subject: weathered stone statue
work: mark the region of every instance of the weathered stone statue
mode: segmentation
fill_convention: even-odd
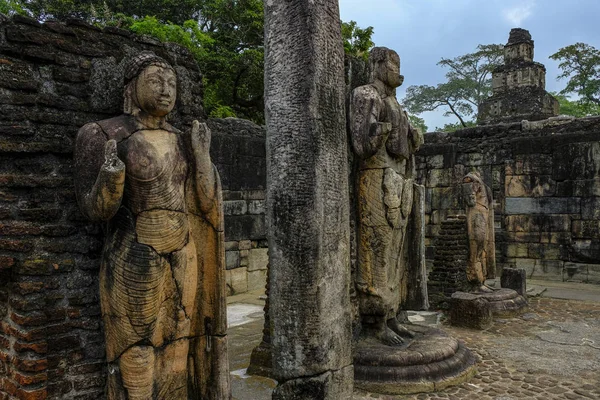
[[[354,368],[355,386],[367,391],[391,394],[399,394],[431,391],[464,381],[474,374],[475,356],[459,342],[442,331],[413,323],[408,330],[405,325],[408,321],[406,310],[422,310],[428,308],[424,255],[424,187],[415,183],[415,153],[423,141],[422,135],[410,126],[407,115],[396,100],[395,91],[404,78],[400,75],[400,59],[396,52],[379,46],[370,52],[371,83],[354,89],[350,99],[349,128],[358,165],[355,174],[357,255],[355,284],[359,306],[361,333],[354,347]]]
[[[152,53],[144,52],[133,58],[125,68],[124,114],[118,117],[88,124],[81,128],[77,136],[75,153],[77,197],[82,213],[91,220],[106,222],[100,276],[101,305],[105,332],[108,367],[107,399],[182,399],[230,399],[227,353],[222,201],[219,176],[209,156],[211,135],[206,125],[194,121],[191,134],[184,134],[167,123],[166,117],[175,106],[177,79],[174,69],[165,61]]]
[[[494,216],[492,193],[491,189],[485,184],[478,173],[472,172],[464,177],[462,183],[462,192],[466,205],[466,217],[461,216],[445,223],[458,224],[465,220],[468,240],[468,255],[461,261],[459,253],[451,262],[462,262],[466,267],[467,292],[455,291],[451,297],[450,320],[453,325],[479,329],[487,329],[492,325],[494,316],[511,317],[519,314],[527,309],[527,301],[524,296],[509,288],[493,289],[484,284],[486,279],[494,278],[496,268],[495,255]]]
[[[473,291],[489,292],[493,290],[485,286],[485,279],[495,278],[495,248],[494,225],[494,213],[491,189],[484,183],[479,174],[475,173],[469,173],[463,179],[462,189],[466,205],[466,215],[469,250],[469,254],[466,271],[467,279]]]
[[[353,148],[359,160],[359,170],[356,184],[358,211],[358,253],[357,272],[355,280],[363,329],[388,345],[399,345],[403,343],[401,336],[412,336],[397,317],[399,307],[407,298],[409,269],[404,247],[407,240],[407,226],[413,206],[415,190],[419,190],[413,179],[414,171],[414,154],[423,142],[422,134],[411,127],[407,115],[400,106],[396,98],[396,88],[402,84],[403,78],[400,74],[400,59],[395,51],[378,46],[370,52],[370,65],[372,76],[372,83],[357,88],[352,92],[350,104],[350,126]]]

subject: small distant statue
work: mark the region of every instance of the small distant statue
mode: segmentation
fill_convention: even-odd
[[[408,320],[401,307],[407,301],[409,268],[406,255],[407,228],[413,205],[416,184],[413,179],[415,165],[414,154],[423,142],[422,133],[411,127],[408,118],[396,99],[396,88],[402,84],[403,77],[400,73],[400,60],[397,52],[383,47],[376,47],[370,53],[371,83],[354,89],[351,95],[349,121],[354,152],[359,160],[359,170],[356,184],[358,216],[358,257],[355,281],[363,331],[386,345],[402,345],[402,336],[412,337],[412,333],[403,325]]]
[[[107,396],[108,400],[165,400],[221,400],[230,398],[227,351],[222,202],[219,176],[211,161],[209,153],[211,134],[207,126],[194,121],[191,134],[184,134],[167,123],[166,117],[173,109],[176,101],[177,79],[175,71],[165,60],[149,52],[143,52],[130,60],[125,69],[124,114],[118,117],[87,124],[78,131],[75,150],[77,199],[82,213],[91,220],[105,222],[105,238],[100,271],[100,295],[108,365]]]
[[[467,232],[469,243],[469,254],[466,273],[468,282],[473,292],[490,292],[493,290],[485,285],[485,280],[495,277],[495,266],[494,208],[491,189],[485,184],[478,173],[473,172],[468,174],[463,178],[462,189],[466,205]]]

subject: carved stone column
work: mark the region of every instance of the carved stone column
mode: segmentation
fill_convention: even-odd
[[[351,322],[349,296],[349,210],[344,99],[344,60],[337,0],[293,0],[287,1],[265,0],[265,83],[268,169],[267,212],[270,265],[270,312],[272,328],[273,370],[279,383],[272,399],[351,399],[353,390],[353,372],[351,352]]]

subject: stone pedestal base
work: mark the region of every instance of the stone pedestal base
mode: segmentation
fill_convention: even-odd
[[[405,394],[437,391],[449,386],[459,384],[467,380],[475,374],[476,356],[461,343],[440,330],[417,325],[411,325],[410,329],[417,334],[414,339],[406,339],[407,343],[401,347],[395,347],[387,346],[373,339],[365,339],[358,342],[354,359],[355,381],[355,386],[365,391],[386,394]]]
[[[450,313],[450,320],[453,326],[461,326],[478,329],[486,329],[492,325],[492,317],[512,317],[520,314],[527,310],[528,304],[527,300],[522,296],[518,294],[515,290],[503,288],[492,292],[476,292],[472,293],[456,292],[452,295],[452,301]]]

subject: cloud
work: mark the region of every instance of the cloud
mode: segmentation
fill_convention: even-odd
[[[509,8],[505,8],[503,11],[504,18],[514,26],[517,27],[521,26],[522,22],[531,16],[532,12],[536,5],[536,0],[528,0]]]

